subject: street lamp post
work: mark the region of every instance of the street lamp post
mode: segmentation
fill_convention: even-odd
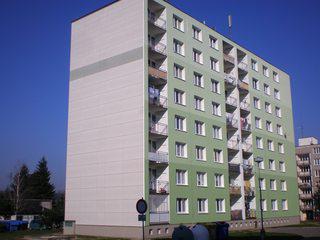
[[[260,169],[259,164],[264,160],[260,157],[256,157],[258,158],[255,158],[255,162],[256,162],[258,166],[257,165],[258,171],[258,179],[259,177],[258,181],[259,189],[260,201],[260,205],[261,221],[261,225],[260,236],[260,240],[264,240],[265,238],[265,234],[263,219],[263,215],[262,198],[262,191],[260,181]]]

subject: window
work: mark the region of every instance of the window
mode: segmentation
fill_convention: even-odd
[[[185,120],[185,118],[177,115],[175,117],[175,129],[178,130],[182,131],[186,131]]]
[[[265,168],[264,164],[264,160],[262,160],[262,161],[258,163],[259,170],[260,169],[264,169]]]
[[[276,160],[270,159],[269,160],[269,170],[276,170],[275,161]]]
[[[184,25],[183,20],[179,17],[174,15],[173,18],[173,27],[181,31],[184,31]]]
[[[204,111],[204,102],[203,98],[196,96],[194,96],[194,106],[196,110]]]
[[[255,117],[255,127],[259,129],[263,128],[262,127],[262,123],[261,118],[257,117]]]
[[[184,80],[185,78],[185,72],[184,67],[180,66],[181,65],[174,64],[174,77]]]
[[[203,76],[201,74],[194,72],[194,85],[197,86],[202,87],[204,86],[203,81]]]
[[[204,172],[197,172],[197,186],[206,187],[207,185],[207,174]]]
[[[224,175],[222,174],[215,174],[215,187],[224,187]]]
[[[282,210],[288,210],[288,204],[286,199],[282,199],[281,204]]]
[[[177,142],[175,143],[176,151],[176,156],[179,157],[187,157],[186,146],[186,144],[185,143]]]
[[[315,159],[314,162],[315,165],[320,165],[320,159]]]
[[[193,38],[197,40],[202,41],[202,33],[200,29],[194,26],[192,28],[193,34]]]
[[[177,213],[188,213],[188,199],[186,198],[177,198],[177,203],[176,201],[177,209]]]
[[[285,172],[285,162],[281,161],[279,163],[279,169],[281,172]]]
[[[203,57],[201,52],[195,49],[193,49],[193,61],[201,64],[203,63]]]
[[[197,200],[198,204],[198,213],[207,213],[208,211],[208,200],[206,199],[199,199]]]
[[[287,191],[287,185],[285,180],[281,180],[281,191]]]
[[[174,101],[176,104],[185,105],[185,92],[184,92],[180,90],[175,89],[174,92]]]
[[[270,151],[274,151],[274,145],[272,140],[267,140],[268,150]]]
[[[320,175],[320,170],[315,170],[314,172],[314,176],[317,177],[319,177]]]
[[[264,93],[268,95],[270,95],[270,89],[269,85],[265,84],[264,85]]]
[[[210,66],[212,70],[219,72],[219,61],[218,60],[214,58],[210,58]]]
[[[318,147],[313,149],[314,154],[319,154],[320,152],[320,148]]]
[[[269,77],[269,69],[265,66],[263,66],[263,75],[267,77]]]
[[[253,77],[252,82],[253,88],[257,90],[260,90],[259,81],[260,80],[258,80],[254,78]]]
[[[277,200],[273,199],[271,201],[271,205],[272,211],[277,211],[278,209],[278,207]]]
[[[263,141],[261,137],[256,137],[256,147],[260,149],[263,149]]]
[[[216,212],[220,213],[225,212],[225,200],[223,199],[216,199]]]
[[[199,121],[195,121],[195,134],[205,136],[205,124],[203,122]]]
[[[221,116],[221,109],[220,104],[216,103],[217,102],[212,102],[212,114],[217,116]]]
[[[251,66],[254,71],[258,71],[258,65],[257,61],[256,61],[252,59],[251,62]]]
[[[274,89],[274,98],[278,100],[280,100],[280,91],[276,89]]]
[[[214,149],[213,154],[213,161],[217,163],[223,163],[223,157],[222,150],[218,149]]]
[[[175,53],[182,55],[184,55],[184,45],[181,41],[174,39],[173,42],[173,48]]]
[[[253,100],[254,107],[257,109],[260,109],[261,107],[260,103],[260,99],[259,99],[256,97],[254,97]]]
[[[185,170],[181,170],[177,169],[176,172],[176,184],[179,185],[188,185],[187,171]]]
[[[213,37],[214,36],[209,36],[210,46],[211,47],[217,50],[218,50],[218,42],[217,38]]]
[[[215,80],[211,80],[212,86],[211,84],[212,88],[212,92],[220,94],[220,83],[219,82]]]
[[[261,199],[261,203],[262,209],[263,211],[267,211],[267,204],[265,199]]]
[[[272,113],[271,106],[271,104],[267,102],[265,102],[265,111],[268,113]]]
[[[264,178],[260,178],[259,181],[259,183],[261,190],[266,190],[265,178],[264,180]]]
[[[284,153],[284,145],[281,143],[278,144],[278,149],[279,153]]]
[[[271,190],[275,191],[276,189],[276,180],[275,179],[271,179],[270,182],[270,190]]]
[[[275,113],[277,117],[281,117],[283,115],[281,113],[281,109],[279,107],[275,107]]]
[[[277,82],[279,82],[279,77],[278,73],[274,72],[273,73],[273,80]]]
[[[279,135],[283,135],[283,129],[281,125],[277,124],[277,132]]]
[[[273,131],[272,123],[270,121],[266,121],[266,130],[270,132],[274,132]]]
[[[205,161],[206,159],[206,151],[204,147],[200,146],[196,146],[195,151],[196,149],[196,159],[199,160]]]
[[[215,126],[213,126],[213,138],[218,139],[222,139],[222,132],[221,127]]]

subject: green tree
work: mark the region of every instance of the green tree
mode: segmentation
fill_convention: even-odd
[[[8,189],[4,191],[0,191],[0,216],[2,216],[6,218],[12,215],[13,213],[13,206],[10,197],[10,190]]]
[[[40,161],[38,163],[35,171],[31,174],[29,179],[28,196],[29,199],[52,199],[54,196],[55,190],[54,185],[50,183],[51,178],[51,174],[47,166],[47,162],[45,158],[46,157],[42,157]]]

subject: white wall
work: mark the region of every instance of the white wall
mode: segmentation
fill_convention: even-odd
[[[144,90],[143,58],[135,60],[78,77],[70,79],[67,160],[66,205],[65,220],[75,220],[76,224],[122,226],[135,226],[139,225],[135,208],[136,201],[143,196],[144,182],[143,150],[144,124],[143,94]],[[71,76],[81,68],[85,73],[88,66],[98,66],[97,62],[110,58],[125,54],[129,51],[141,48],[142,54],[143,38],[143,0],[122,0],[80,19],[72,24],[71,60]]]

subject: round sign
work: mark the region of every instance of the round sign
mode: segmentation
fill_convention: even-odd
[[[142,198],[138,200],[136,204],[136,209],[138,213],[143,214],[147,211],[147,202]]]

